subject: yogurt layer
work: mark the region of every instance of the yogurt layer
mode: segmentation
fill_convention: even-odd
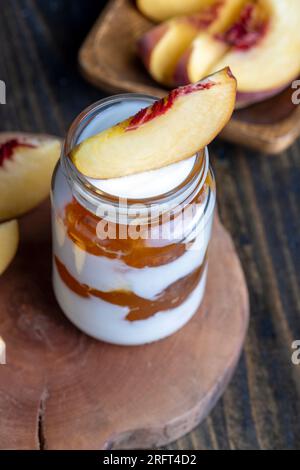
[[[205,270],[198,285],[181,305],[175,308],[159,312],[147,319],[132,322],[125,320],[128,311],[128,307],[122,307],[106,302],[101,299],[90,298],[88,299],[82,298],[73,293],[62,281],[55,267],[54,266],[53,279],[53,283],[56,297],[62,309],[71,322],[86,333],[98,339],[121,345],[134,345],[146,343],[158,340],[170,335],[187,323],[190,318],[194,315],[200,304],[203,298],[206,280],[207,270]]]

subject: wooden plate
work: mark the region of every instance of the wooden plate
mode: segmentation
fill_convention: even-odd
[[[154,447],[164,445],[194,428],[210,411],[226,387],[238,360],[247,328],[249,311],[248,294],[241,266],[230,237],[220,223],[216,221],[211,247],[207,290],[201,308],[184,328],[169,338],[149,345],[136,347],[118,347],[93,340],[79,331],[64,317],[55,300],[51,283],[50,205],[46,203],[21,221],[21,244],[17,255],[11,266],[1,278],[0,289],[0,334],[6,342],[7,364],[0,367],[0,449],[92,449]]]
[[[139,13],[132,0],[111,0],[91,31],[79,52],[79,61],[81,69],[86,78],[96,85],[110,92],[135,92],[148,94],[160,97],[165,95],[167,91],[159,87],[145,71],[136,55],[136,40],[153,25]],[[231,121],[222,133],[222,137],[227,140],[269,153],[277,153],[282,151],[292,144],[300,134],[300,106],[293,105],[291,97],[294,90],[289,88],[276,97],[243,110],[236,111]]]

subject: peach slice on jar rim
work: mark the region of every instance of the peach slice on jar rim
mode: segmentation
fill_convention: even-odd
[[[2,133],[0,136],[0,220],[6,220],[15,218],[31,210],[49,195],[51,179],[54,168],[60,156],[61,144],[60,140],[49,136],[44,136],[22,133]]]
[[[5,222],[0,224],[0,276],[4,272],[9,265],[13,259],[16,253],[19,241],[19,235],[18,222],[15,220],[11,220],[13,221]]]
[[[93,178],[105,179],[119,177],[160,168],[190,157],[210,143],[229,121],[235,106],[236,90],[236,81],[229,68],[225,68],[195,84],[177,88],[169,93],[166,97],[143,109],[134,116],[108,129],[85,140],[73,148],[69,156],[77,169],[86,176]]]

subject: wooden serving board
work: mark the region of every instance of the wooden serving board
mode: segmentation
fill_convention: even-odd
[[[136,43],[138,38],[153,25],[139,13],[132,0],[111,0],[91,31],[80,50],[79,55],[79,61],[81,69],[85,77],[94,84],[110,92],[134,92],[148,94],[160,97],[165,95],[167,91],[154,82],[144,69],[136,53]],[[300,134],[300,107],[292,104],[291,95],[295,90],[289,88],[276,97],[242,110],[236,111],[222,134],[222,138],[268,153],[278,153],[290,146]]]
[[[231,239],[221,224],[216,220],[211,247],[207,290],[202,306],[190,322],[178,333],[166,339],[149,345],[136,347],[119,347],[96,341],[77,330],[64,316],[57,304],[52,291],[51,274],[50,207],[48,202],[21,220],[21,244],[16,258],[0,280],[0,334],[6,342],[7,364],[0,367],[0,449],[97,449],[153,447],[165,445],[191,430],[207,415],[222,393],[232,375],[239,357],[247,328],[249,311],[248,294],[242,269]]]

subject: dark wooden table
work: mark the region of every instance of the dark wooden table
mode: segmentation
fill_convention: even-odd
[[[300,337],[300,142],[295,143],[287,152],[275,157],[271,157],[218,141],[211,147],[212,163],[217,177],[219,210],[224,224],[232,234],[245,271],[250,293],[251,309],[250,327],[243,354],[236,373],[228,389],[212,413],[200,427],[168,448],[175,449],[300,449],[300,367],[291,364],[292,342]],[[64,135],[73,118],[86,106],[105,95],[84,81],[77,70],[77,50],[101,10],[101,2],[77,0],[2,0],[0,7],[0,79],[7,83],[7,105],[0,105],[0,130],[19,130]]]

